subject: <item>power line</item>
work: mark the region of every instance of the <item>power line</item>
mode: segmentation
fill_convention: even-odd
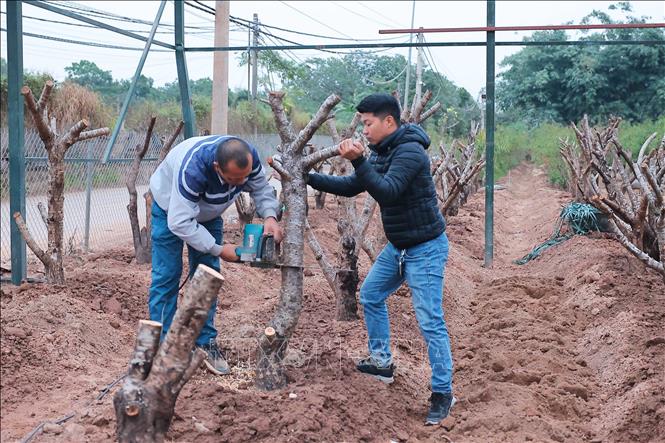
[[[388,20],[394,24],[396,26],[402,26],[402,25],[395,22],[392,18],[388,17],[380,12],[373,9],[365,5],[364,2],[358,1],[357,4],[374,13]],[[379,23],[389,27],[394,26],[384,23]]]
[[[152,26],[153,22],[119,15],[77,4],[78,3],[67,1],[58,2],[52,1],[44,1],[47,3],[52,3],[61,7],[66,6],[74,10],[78,11],[81,15],[85,15],[93,17],[104,18],[110,20],[140,24]],[[185,25],[184,28],[204,30],[214,30],[214,28],[208,27],[203,27],[196,25]],[[174,24],[160,22],[160,26],[173,28]]]
[[[299,13],[324,26],[329,29],[342,35],[346,37],[352,38],[354,38],[342,32],[337,30],[309,15],[290,5],[285,2],[280,0],[280,4],[281,3]]]
[[[368,20],[380,25],[391,27],[390,25],[386,25],[385,23],[382,23],[363,15],[346,7],[339,3],[334,1],[329,2],[353,14],[366,20]]]
[[[22,18],[49,23],[88,28],[96,29],[100,29],[98,26],[80,23],[67,22],[37,17],[26,15],[22,15]],[[138,33],[149,33],[149,30],[136,30],[126,29],[126,31]],[[211,31],[187,32],[187,34],[207,34],[213,32],[212,29]],[[173,34],[173,31],[158,31],[155,33],[162,34]],[[0,11],[0,14],[6,15],[6,11]]]
[[[368,80],[374,83],[379,85],[382,84],[387,84],[391,83],[396,80],[405,72],[408,65],[408,62],[401,71],[401,72],[397,74],[394,78],[387,80],[378,80],[370,79]]]
[[[144,48],[132,47],[116,45],[112,45],[94,42],[88,42],[45,35],[26,32],[22,32],[24,36],[49,40],[80,45],[89,46],[112,49],[143,51]],[[151,49],[152,52],[168,52],[170,53],[174,51],[169,50]],[[7,32],[6,28],[0,28],[0,31]]]
[[[347,41],[372,41],[370,42],[393,40],[380,38],[376,39],[366,39],[344,38],[321,35],[291,30],[263,23],[259,23],[259,27],[269,28],[305,36]],[[230,16],[229,18],[230,22],[243,26],[249,29],[253,29],[254,22],[240,17]],[[195,0],[193,1],[201,6],[198,6],[186,1],[185,4],[212,15],[216,15],[214,11],[210,6],[206,5],[199,1]],[[282,38],[263,30],[262,32],[284,41],[294,44],[298,44],[298,43]],[[344,53],[337,51],[328,51],[322,50],[323,52],[327,52],[339,54]],[[385,50],[378,50],[372,52],[382,52]],[[405,40],[406,37],[401,36],[401,40]]]
[[[305,36],[315,37],[328,39],[332,40],[347,41],[369,41],[371,42],[395,40],[395,38],[387,38],[365,39],[346,38],[340,37],[329,36],[318,34],[309,33],[301,31],[297,31],[279,27],[278,26],[268,25],[264,23],[260,23],[259,26],[278,30]],[[231,17],[237,20],[244,21],[248,23],[253,23],[252,21],[238,17],[232,16]]]

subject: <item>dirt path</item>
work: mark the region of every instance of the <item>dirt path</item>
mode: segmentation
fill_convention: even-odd
[[[257,392],[251,384],[254,339],[269,318],[277,300],[279,273],[229,265],[223,271],[226,279],[218,311],[219,342],[229,355],[233,375],[218,379],[202,371],[181,392],[169,438],[177,442],[258,441],[437,441],[474,442],[563,441],[665,442],[665,284],[615,242],[601,237],[577,237],[546,251],[541,257],[521,267],[512,263],[550,235],[557,217],[568,196],[547,186],[543,171],[526,165],[511,172],[495,195],[495,262],[492,269],[483,268],[483,192],[475,194],[448,226],[452,249],[446,273],[445,307],[456,367],[454,386],[459,403],[441,428],[422,426],[428,394],[429,368],[407,288],[402,288],[388,300],[398,375],[391,387],[368,379],[354,371],[353,359],[364,354],[367,340],[363,322],[340,323],[330,319],[335,300],[308,250],[304,310],[290,346],[288,358],[292,380],[288,390],[268,393]],[[16,441],[43,419],[59,417],[76,407],[78,415],[55,433],[43,434],[36,441],[113,441],[114,419],[110,396],[87,407],[81,407],[126,367],[137,320],[145,317],[149,267],[131,265],[131,251],[122,249],[69,262],[70,285],[64,289],[35,285],[21,291],[2,287],[2,441]],[[335,208],[330,208],[310,212],[310,220],[326,249],[336,249]],[[366,257],[361,258],[361,274],[370,269]],[[228,225],[227,240],[238,234]]]

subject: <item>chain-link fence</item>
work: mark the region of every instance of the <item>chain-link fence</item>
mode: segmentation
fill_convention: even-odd
[[[130,132],[121,132],[116,142],[112,158],[106,163],[101,162],[109,137],[101,137],[77,143],[68,150],[65,161],[64,241],[67,252],[79,250],[102,250],[112,245],[131,244],[131,228],[126,208],[129,198],[125,182],[135,155],[137,144],[142,146],[146,133]],[[25,174],[26,192],[26,223],[37,243],[45,248],[47,241],[47,230],[41,218],[38,208],[40,202],[47,206],[48,178],[46,154],[43,143],[36,131],[26,130],[25,136],[26,168]],[[10,230],[8,132],[4,127],[0,132],[0,144],[1,166],[0,170],[1,220],[1,261],[4,265],[10,261]],[[141,164],[136,183],[139,199],[138,210],[140,222],[145,221],[145,208],[140,197],[148,190],[149,179],[156,166],[160,149],[167,135],[153,134],[149,148]],[[256,146],[263,161],[274,152],[280,140],[276,134],[240,136]],[[328,146],[331,142],[330,137],[316,135],[312,141],[315,145]],[[182,140],[181,135],[176,143]]]

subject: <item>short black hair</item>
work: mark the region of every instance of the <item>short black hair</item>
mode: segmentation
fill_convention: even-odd
[[[218,147],[216,153],[216,160],[219,166],[223,170],[225,170],[227,165],[232,161],[236,164],[238,168],[243,169],[249,165],[248,155],[251,157],[252,153],[249,146],[245,141],[238,138],[230,138],[223,141]]]
[[[389,115],[391,115],[395,120],[398,127],[401,123],[400,116],[401,112],[399,103],[396,98],[389,94],[385,93],[374,93],[363,98],[356,108],[357,111],[361,113],[371,113],[382,119]]]

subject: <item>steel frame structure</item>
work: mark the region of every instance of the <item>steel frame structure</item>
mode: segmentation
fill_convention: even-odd
[[[163,0],[148,38],[39,0],[7,1],[8,103],[9,150],[10,172],[10,213],[19,212],[25,215],[25,162],[23,114],[23,101],[19,91],[23,80],[22,2],[144,42],[144,49],[116,126],[120,126],[124,118],[147,55],[152,44],[173,50],[175,54],[180,92],[182,113],[185,124],[184,137],[188,138],[194,135],[194,114],[191,99],[186,59],[186,52],[328,49],[347,49],[421,47],[485,46],[487,66],[486,73],[486,161],[485,210],[485,243],[484,266],[491,267],[493,260],[494,184],[495,46],[606,45],[664,45],[665,41],[659,40],[592,41],[588,40],[535,42],[531,41],[495,41],[495,33],[505,31],[650,28],[665,28],[665,23],[593,25],[515,26],[495,27],[495,0],[487,0],[487,27],[395,29],[380,30],[378,34],[420,33],[485,32],[485,41],[372,44],[286,45],[262,46],[186,47],[184,40],[184,0],[174,0],[175,8],[174,46],[154,38],[165,3]],[[26,279],[26,244],[11,216],[11,282],[17,286]],[[111,137],[103,161],[109,161],[115,137]]]

